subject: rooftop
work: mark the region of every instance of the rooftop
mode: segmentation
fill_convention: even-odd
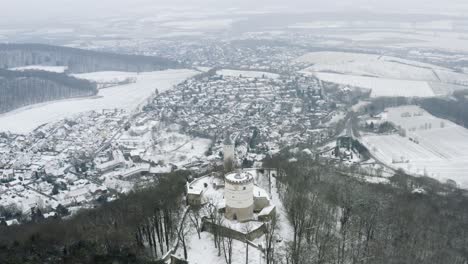
[[[253,175],[249,172],[243,171],[239,171],[241,172],[236,172],[228,174],[225,177],[226,180],[233,183],[243,183],[248,182],[253,180]]]

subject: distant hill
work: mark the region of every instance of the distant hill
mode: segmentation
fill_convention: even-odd
[[[12,71],[0,69],[0,114],[27,105],[49,101],[74,97],[89,96],[97,94],[96,84],[85,80],[75,78],[62,73],[58,73],[42,71]]]
[[[160,57],[133,55],[118,54],[112,53],[91,51],[73,48],[40,44],[0,44],[0,68],[5,69],[33,65],[58,66],[67,66],[70,73],[80,73],[100,71],[129,71],[136,72],[162,70],[170,68],[180,68],[180,63]]]

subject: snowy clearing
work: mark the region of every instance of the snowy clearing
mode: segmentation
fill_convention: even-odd
[[[247,71],[237,70],[224,69],[217,71],[218,76],[219,75],[236,77],[243,76],[241,77],[256,78],[263,78],[264,75],[266,78],[275,79],[279,78],[279,75],[274,73],[257,71]]]
[[[11,70],[17,71],[34,70],[38,70],[52,72],[60,73],[64,73],[68,68],[68,66],[54,66],[36,65],[28,65],[30,66],[19,67],[13,68],[8,69]]]
[[[83,73],[81,74],[72,74],[72,77],[73,76],[80,79],[84,79],[95,82],[99,83],[103,83],[119,81],[123,81],[129,78],[137,78],[141,75],[146,73],[127,72],[113,71],[104,71],[102,72]]]
[[[358,45],[363,46],[374,45],[410,48],[437,49],[454,52],[468,52],[468,42],[466,36],[466,34],[452,31],[452,28],[448,29],[443,29],[446,26],[435,26],[442,29],[434,33],[434,25],[431,20],[428,24],[424,23],[413,23],[406,25],[408,27],[399,31],[391,31],[380,29],[374,29],[373,31],[349,32],[342,31],[342,32],[328,34],[328,37],[333,38],[338,38],[342,40],[341,45],[352,42],[354,46]],[[421,30],[428,26],[431,30]]]
[[[157,133],[155,145],[145,153],[144,158],[156,162],[162,161],[165,164],[173,164],[180,166],[196,161],[204,156],[211,144],[211,140],[202,138],[193,138],[187,135],[174,132],[161,131]]]
[[[371,97],[386,97],[384,96],[393,97],[399,96],[408,97],[432,97],[436,95],[431,87],[427,82],[421,81],[417,81],[401,80],[380,78],[348,75],[331,73],[315,73],[314,75],[319,79],[323,81],[346,85],[363,88],[371,90]]]
[[[371,89],[380,89],[391,86],[398,90],[391,93],[388,88],[384,88],[385,92],[380,95],[380,91],[372,92],[377,96],[412,96],[420,94],[419,92],[424,92],[419,96],[424,97],[424,96],[445,95],[452,93],[455,89],[467,89],[467,87],[462,85],[468,85],[468,74],[457,72],[451,69],[442,67],[436,65],[403,59],[395,57],[372,54],[337,52],[314,52],[303,55],[294,61],[299,64],[312,65],[300,72],[307,74],[315,74],[321,79],[327,81],[356,86]],[[401,94],[401,90],[405,90],[410,88],[419,90]]]
[[[196,74],[198,72],[191,70],[165,70],[167,71],[148,72],[137,75],[137,82],[125,85],[100,90],[98,95],[94,97],[71,99],[42,103],[25,107],[0,115],[0,131],[10,131],[16,133],[28,133],[43,124],[53,122],[70,116],[88,111],[96,110],[120,108],[120,109],[131,110],[136,108],[141,104],[158,89],[160,93],[172,88],[175,85]],[[115,72],[108,72],[110,78],[115,78]],[[103,73],[97,72],[94,77],[98,76],[102,77]],[[94,75],[88,74],[92,77]]]
[[[468,130],[449,121],[437,118],[433,116],[416,106],[403,106],[405,107],[389,108],[386,113],[386,119],[402,127],[406,132],[407,136],[403,137],[396,135],[381,135],[363,136],[362,141],[368,148],[378,159],[395,168],[400,168],[412,173],[420,175],[426,175],[444,182],[449,179],[456,181],[462,188],[468,188]]]
[[[231,19],[202,19],[198,20],[190,20],[172,21],[163,23],[159,26],[173,28],[183,30],[220,30],[230,28],[235,20]]]

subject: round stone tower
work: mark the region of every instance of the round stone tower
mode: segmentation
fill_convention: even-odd
[[[225,200],[226,206],[225,217],[228,219],[240,221],[245,221],[249,220],[253,218],[254,202],[254,197],[253,193],[254,183],[253,176],[248,172],[236,172],[225,175]]]

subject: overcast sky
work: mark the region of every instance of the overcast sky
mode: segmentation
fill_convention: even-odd
[[[204,9],[209,9],[221,12],[229,8],[237,8],[244,11],[281,10],[289,11],[310,10],[317,12],[324,11],[335,11],[339,12],[348,11],[394,12],[409,13],[446,13],[461,15],[468,14],[468,0],[327,0],[219,0],[0,0],[0,7],[2,11],[0,18],[0,23],[4,24],[35,22],[39,20],[53,22],[62,22],[69,19],[99,18],[101,16],[129,16],[141,13],[159,12],[168,7],[197,10]]]

